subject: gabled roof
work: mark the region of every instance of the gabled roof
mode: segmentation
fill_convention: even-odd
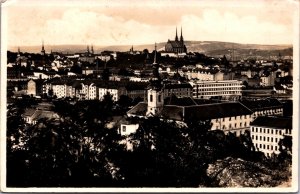
[[[251,124],[252,126],[256,126],[267,127],[281,129],[292,129],[292,117],[257,117]]]

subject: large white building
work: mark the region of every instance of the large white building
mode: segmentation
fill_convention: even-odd
[[[233,99],[239,99],[242,95],[242,82],[237,80],[228,80],[224,81],[191,81],[190,84],[192,85],[193,89],[193,98],[206,99],[208,99],[216,97],[228,99],[232,98]]]
[[[279,148],[279,144],[278,144],[280,140],[287,136],[291,139],[292,131],[292,118],[290,117],[286,118],[282,117],[258,117],[252,122],[250,126],[251,131],[251,138],[255,148],[259,151],[263,152],[266,156],[270,157],[274,152],[274,154],[278,154],[280,153]]]

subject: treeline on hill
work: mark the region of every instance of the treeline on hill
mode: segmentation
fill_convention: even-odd
[[[209,131],[210,121],[201,122],[193,120],[186,121],[187,126],[179,126],[176,122],[164,120],[156,117],[151,117],[146,119],[134,118],[132,121],[140,124],[136,133],[126,137],[121,137],[116,127],[108,127],[108,123],[111,117],[114,104],[110,98],[106,97],[103,101],[84,101],[73,104],[66,101],[58,101],[53,109],[60,115],[60,120],[40,120],[33,126],[26,125],[21,117],[25,106],[30,106],[30,103],[19,102],[9,105],[7,115],[7,186],[12,187],[200,187],[219,186],[214,178],[219,176],[208,176],[207,169],[211,164],[229,157],[257,163],[269,169],[285,172],[286,167],[291,163],[290,157],[282,150],[282,154],[271,159],[265,158],[262,153],[253,151],[253,146],[249,133],[236,137],[232,134],[225,135],[222,131]],[[125,145],[119,142],[128,143],[134,146],[132,150],[128,150]]]

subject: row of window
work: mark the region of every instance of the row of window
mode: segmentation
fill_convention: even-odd
[[[246,119],[247,117],[247,115],[244,115],[240,116],[228,117],[228,120],[231,121],[233,119],[237,120],[238,119],[244,119],[242,118]],[[216,121],[217,122],[221,121],[225,121],[226,118],[217,118]]]
[[[232,87],[237,86],[238,87],[242,85],[236,83],[232,83],[230,84],[200,84],[202,85],[199,84],[196,86],[201,87],[219,87],[217,86],[221,87],[219,86],[223,87],[228,86]]]
[[[273,137],[267,137],[263,136],[262,138],[262,136],[252,135],[252,139],[255,140],[257,140],[269,142],[273,142],[274,139],[276,143],[277,141],[278,143],[279,138],[274,138],[273,140]]]
[[[240,122],[238,126],[236,122],[234,125],[230,124],[229,123],[228,129],[234,129],[243,127],[247,127],[247,122],[244,122],[244,126],[243,124],[241,121],[241,124]],[[224,125],[222,125],[222,129],[225,130],[228,128]],[[219,128],[219,126],[216,126],[217,131]]]
[[[221,95],[228,94],[232,95],[236,94],[237,95],[242,93],[238,91],[233,91],[231,92],[199,92],[198,95]]]
[[[253,132],[260,133],[270,134],[283,135],[283,131],[280,129],[274,129],[264,128],[252,127],[251,131]]]
[[[230,90],[228,91],[236,90],[241,91],[241,88],[237,87],[232,87],[228,88],[199,88],[198,91],[227,91]],[[197,89],[193,89],[193,91],[197,91]]]
[[[257,112],[253,115],[257,116],[255,115],[260,115],[264,113],[266,114],[267,113],[278,113],[282,112],[282,109],[274,109],[276,110],[272,109],[270,110],[266,110],[258,112]]]
[[[278,151],[278,146],[269,145],[261,144],[256,143],[255,146],[257,148],[271,150],[272,151],[273,150]]]

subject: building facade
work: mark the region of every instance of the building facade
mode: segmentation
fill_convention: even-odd
[[[263,152],[266,156],[270,157],[273,154],[278,154],[280,153],[279,146],[279,141],[285,137],[291,138],[292,134],[292,118],[290,117],[258,117],[252,122],[250,126],[251,138],[253,143],[256,150]]]
[[[204,99],[208,99],[216,97],[235,100],[239,99],[242,95],[242,82],[237,80],[228,80],[224,81],[191,81],[190,84],[192,85],[193,89],[193,98]]]

